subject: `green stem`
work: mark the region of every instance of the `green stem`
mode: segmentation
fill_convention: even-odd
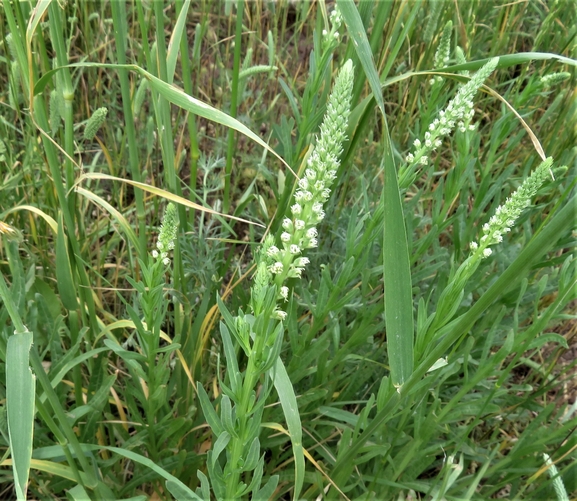
[[[230,116],[236,117],[238,102],[238,92],[240,65],[242,29],[242,21],[244,5],[244,0],[237,0],[237,6],[234,57],[231,94],[231,101]],[[235,147],[234,141],[235,137],[234,131],[231,127],[228,132],[228,144],[225,170],[223,202],[223,212],[228,213],[230,209],[230,180],[232,168],[232,164]]]
[[[8,288],[3,274],[0,274],[0,297],[4,303],[10,317],[15,328],[15,334],[20,334],[28,332],[28,330],[25,326],[19,314],[18,309],[12,298],[12,297]]]
[[[140,163],[131,103],[130,88],[127,70],[118,68],[118,72],[120,81],[123,107],[123,112],[125,120],[124,129],[127,137],[129,156],[129,163],[132,179],[138,182],[142,182],[140,167]],[[115,40],[117,47],[116,52],[119,64],[126,64],[126,45],[127,35],[124,30],[124,25],[123,21],[126,17],[125,1],[116,0],[111,3]],[[147,255],[146,217],[143,198],[144,196],[142,190],[134,190],[138,223],[138,232],[140,248],[138,249],[140,258],[146,263]]]
[[[241,474],[237,466],[243,455],[246,439],[245,435],[249,416],[249,410],[250,398],[258,379],[258,373],[255,361],[256,348],[249,358],[247,367],[243,383],[241,398],[237,408],[238,424],[238,437],[232,437],[231,457],[227,462],[225,470],[225,479],[227,476],[228,469],[230,477],[225,480],[227,486],[225,499],[230,500],[238,499],[236,495],[237,492]]]

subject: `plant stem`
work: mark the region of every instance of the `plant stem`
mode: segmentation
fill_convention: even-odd
[[[244,4],[244,0],[238,0],[237,4],[235,41],[231,96],[231,102],[230,115],[236,119],[238,100],[238,91],[240,64],[242,28],[242,23]],[[224,182],[223,207],[223,212],[228,213],[230,209],[230,181],[234,151],[234,140],[235,136],[234,131],[231,127],[228,132],[228,143]]]

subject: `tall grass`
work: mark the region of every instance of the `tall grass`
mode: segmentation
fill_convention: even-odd
[[[567,499],[577,494],[577,452],[574,360],[576,285],[575,238],[577,13],[572,3],[458,1],[374,2],[161,2],[5,2],[1,18],[0,211],[1,242],[0,431],[3,499],[492,499]]]

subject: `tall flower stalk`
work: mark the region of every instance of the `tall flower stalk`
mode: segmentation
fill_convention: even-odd
[[[497,208],[494,215],[482,227],[483,234],[478,242],[470,242],[471,254],[460,266],[453,275],[449,283],[440,296],[434,318],[424,337],[418,340],[416,350],[418,354],[422,354],[430,344],[439,329],[450,322],[463,296],[465,286],[470,279],[482,260],[492,255],[491,246],[501,243],[505,234],[509,232],[525,208],[529,206],[531,200],[548,177],[552,174],[551,167],[554,160],[550,157],[541,163],[512,195],[507,199],[505,203]]]
[[[462,132],[475,129],[476,125],[470,123],[474,115],[473,99],[481,86],[498,65],[499,58],[492,58],[465,84],[460,87],[455,97],[450,101],[445,110],[439,111],[439,116],[430,123],[422,140],[416,138],[413,144],[414,148],[405,158],[407,165],[401,171],[399,177],[399,186],[408,187],[412,182],[419,166],[425,166],[429,164],[429,155],[442,145],[443,138],[447,136],[457,127]]]
[[[134,373],[143,380],[137,387],[142,392],[141,400],[146,412],[146,424],[148,428],[148,446],[151,456],[156,460],[160,453],[162,445],[157,436],[158,425],[164,414],[160,412],[167,403],[166,388],[170,374],[170,350],[160,350],[161,328],[166,316],[168,303],[165,296],[165,276],[170,262],[169,253],[174,247],[178,231],[178,221],[177,210],[173,203],[169,203],[166,208],[155,249],[151,251],[152,259],[147,263],[139,259],[143,279],[137,282],[129,277],[127,279],[138,293],[138,300],[135,308],[127,304],[127,309],[135,325],[138,342],[143,356],[136,359],[141,363],[141,370]]]
[[[287,315],[282,306],[289,298],[288,278],[300,278],[309,260],[302,254],[308,249],[318,246],[318,225],[325,216],[323,207],[330,195],[330,188],[336,176],[349,115],[353,82],[353,65],[349,59],[337,75],[333,90],[328,100],[326,112],[317,142],[310,154],[304,176],[298,182],[298,188],[293,197],[290,213],[283,221],[281,234],[276,237],[267,236],[258,255],[256,272],[251,290],[250,313],[241,312],[234,318],[220,300],[219,305],[224,321],[220,326],[227,363],[227,382],[221,381],[223,396],[220,403],[220,417],[215,411],[202,386],[198,385],[199,399],[205,415],[216,437],[212,450],[208,454],[207,464],[213,492],[217,499],[231,500],[245,498],[252,492],[252,499],[268,499],[276,488],[278,477],[274,476],[261,488],[264,457],[260,452],[259,435],[264,404],[272,388],[269,378],[263,377],[277,361],[283,341],[283,321]],[[244,352],[247,360],[244,372],[240,372],[232,341],[233,336]],[[227,458],[223,469],[220,465],[219,457],[224,451]],[[204,475],[199,471],[199,478],[204,481]],[[258,384],[262,385],[257,394]]]

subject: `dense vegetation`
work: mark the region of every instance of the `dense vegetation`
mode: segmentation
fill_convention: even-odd
[[[430,500],[565,499],[577,493],[576,266],[577,5],[570,0],[516,2],[476,0],[233,2],[176,0],[30,1],[3,0],[0,12],[0,172],[1,270],[0,403],[1,499],[143,500],[148,499],[426,499]]]

